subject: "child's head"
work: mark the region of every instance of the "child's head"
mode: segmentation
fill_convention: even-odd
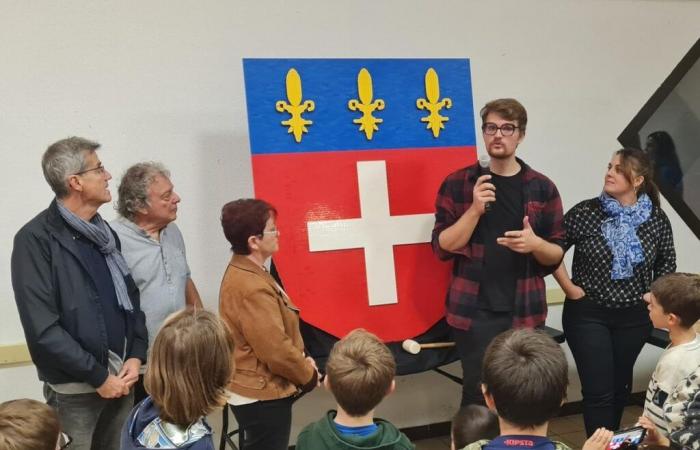
[[[226,400],[225,390],[233,370],[233,362],[231,355],[234,346],[232,337],[226,325],[213,313],[200,309],[187,309],[170,315],[160,330],[151,349],[144,382],[146,390],[160,410],[160,417],[165,421],[182,426],[187,426],[207,414],[215,407],[225,404]]]
[[[333,394],[339,406],[349,415],[355,417],[364,416],[374,409],[392,389],[396,368],[395,360],[389,348],[385,345],[373,334],[361,329],[356,329],[340,340],[333,346],[326,364],[326,383]]]
[[[568,383],[568,366],[564,353],[556,342],[544,332],[527,329],[508,330],[497,336],[487,348],[482,365],[482,387],[488,406],[494,408],[500,418],[515,426],[523,428],[533,428],[545,423],[557,414],[565,396]]]
[[[35,400],[25,399],[6,401],[0,405],[0,448],[4,450],[56,450],[60,434],[59,419],[54,409],[48,405]]]
[[[472,404],[461,407],[452,420],[451,431],[453,449],[461,449],[471,443],[483,439],[493,439],[499,435],[499,428],[497,416],[487,408],[481,405]]]
[[[685,329],[691,328],[700,318],[700,275],[687,273],[673,273],[661,277],[652,283],[650,296],[646,298],[651,320],[656,328],[669,328],[669,326],[676,325]]]

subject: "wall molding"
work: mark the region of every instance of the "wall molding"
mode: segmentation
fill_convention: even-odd
[[[23,365],[28,365],[32,362],[26,343],[17,343],[19,344],[1,345],[0,348],[0,367],[22,364]]]
[[[20,343],[4,345],[0,345],[0,368],[8,366],[23,365],[28,365],[32,363],[31,358],[26,343]],[[562,290],[558,288],[554,288],[550,289],[547,289],[547,302],[549,306],[563,304],[565,295]]]

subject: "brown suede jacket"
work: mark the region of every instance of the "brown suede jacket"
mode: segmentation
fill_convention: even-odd
[[[315,370],[305,359],[303,342],[299,329],[299,311],[268,272],[243,255],[234,255],[227,268],[221,284],[219,307],[220,314],[232,331],[235,344],[233,354],[235,369],[228,390],[243,396],[260,400],[270,400],[288,397],[302,391],[311,390],[316,385],[317,375]]]

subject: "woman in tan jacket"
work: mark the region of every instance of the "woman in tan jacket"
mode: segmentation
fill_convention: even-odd
[[[231,394],[229,400],[242,434],[242,450],[264,449],[268,450],[287,449],[290,435],[292,404],[300,393],[312,390],[318,384],[318,372],[313,359],[304,355],[304,345],[299,329],[299,311],[264,266],[265,261],[279,249],[279,232],[275,226],[276,210],[265,201],[256,199],[240,199],[223,205],[221,220],[224,233],[234,253],[224,275],[220,291],[220,314],[232,330],[235,346],[233,353],[235,370],[228,388]]]

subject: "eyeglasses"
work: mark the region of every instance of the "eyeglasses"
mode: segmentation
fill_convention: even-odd
[[[98,166],[94,168],[81,171],[74,174],[75,175],[81,175],[90,172],[95,171],[99,175],[104,175],[105,171],[104,165],[100,164]]]
[[[258,236],[263,237],[265,236],[263,235],[273,235],[278,237],[280,234],[280,233],[279,229],[273,229],[271,230],[265,230]]]
[[[511,136],[514,134],[515,130],[521,128],[510,123],[505,123],[499,127],[494,123],[487,122],[482,125],[482,130],[484,134],[491,135],[495,135],[500,129],[502,136]]]
[[[68,434],[61,432],[59,436],[59,439],[58,444],[60,449],[63,450],[69,447],[73,440]]]

